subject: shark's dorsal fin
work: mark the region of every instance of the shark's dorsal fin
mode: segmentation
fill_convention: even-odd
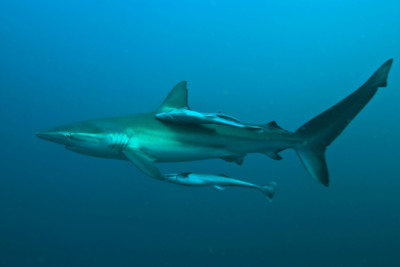
[[[185,108],[189,109],[187,101],[187,94],[188,96],[187,87],[187,83],[186,81],[182,81],[176,85],[175,86],[170,92],[163,102],[158,108],[156,112],[158,113],[163,112],[167,112],[172,110]]]

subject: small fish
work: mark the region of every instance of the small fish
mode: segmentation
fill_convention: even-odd
[[[186,108],[178,109],[166,112],[158,113],[155,115],[157,119],[174,123],[189,124],[213,124],[229,126],[254,130],[261,132],[264,130],[261,126],[245,124],[235,118],[225,114],[221,113],[203,113],[192,110]]]
[[[259,190],[271,201],[274,196],[277,183],[275,182],[271,182],[265,185],[261,186],[240,180],[232,178],[222,174],[201,174],[197,173],[185,172],[186,173],[174,174],[170,174],[164,175],[164,179],[169,182],[181,185],[190,186],[213,186],[220,190],[224,190],[225,187],[230,186],[243,187],[254,188]]]

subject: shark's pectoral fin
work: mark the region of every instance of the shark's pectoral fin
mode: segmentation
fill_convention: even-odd
[[[143,152],[139,150],[127,150],[129,151],[125,151],[121,152],[128,158],[128,160],[132,163],[139,169],[146,174],[156,179],[164,180],[163,176],[155,164],[153,159],[150,156]]]
[[[238,165],[242,165],[242,164],[244,160],[244,157],[247,155],[243,154],[245,155],[233,156],[225,156],[220,158],[228,162],[234,162],[238,164]]]

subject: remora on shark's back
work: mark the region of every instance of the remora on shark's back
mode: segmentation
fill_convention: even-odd
[[[64,145],[67,149],[92,156],[128,160],[145,173],[151,177],[163,180],[163,176],[154,162],[172,162],[219,158],[240,164],[247,153],[263,153],[274,159],[281,159],[278,153],[284,149],[291,148],[295,150],[308,173],[326,187],[329,183],[329,177],[325,159],[325,150],[364,107],[377,92],[378,87],[386,87],[388,74],[394,60],[390,59],[381,66],[360,88],[338,103],[306,123],[293,133],[282,129],[274,121],[263,126],[262,132],[226,125],[207,124],[201,125],[169,123],[156,119],[156,114],[181,109],[188,109],[186,81],[177,84],[157,110],[148,113],[85,121],[55,128],[37,133],[38,137]]]
[[[188,124],[197,124],[201,125],[206,124],[215,124],[243,128],[251,130],[262,131],[263,129],[261,126],[255,125],[246,124],[231,116],[225,114],[219,113],[203,113],[183,108],[170,111],[158,113],[155,115],[157,119],[167,122],[175,123]]]

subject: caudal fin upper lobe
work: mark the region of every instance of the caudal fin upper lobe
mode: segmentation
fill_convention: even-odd
[[[295,133],[302,141],[295,149],[302,163],[310,175],[324,185],[329,186],[329,175],[325,159],[325,150],[340,134],[346,127],[365,106],[370,101],[377,91],[379,87],[387,87],[387,79],[393,60],[389,59],[359,88],[347,97],[338,103],[301,126]]]

